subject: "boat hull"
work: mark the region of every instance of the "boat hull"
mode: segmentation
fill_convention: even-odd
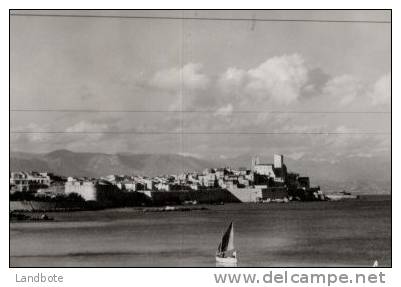
[[[235,257],[222,257],[216,256],[216,263],[218,263],[224,265],[233,265],[237,264],[237,258]]]

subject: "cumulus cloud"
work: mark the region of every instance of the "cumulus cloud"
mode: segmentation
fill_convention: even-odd
[[[353,107],[358,110],[369,109],[373,106],[377,106],[381,105],[390,104],[391,90],[391,74],[387,73],[381,77],[375,82],[372,84],[361,80],[354,76],[346,74],[333,77],[325,84],[322,90],[320,105],[325,103],[334,106],[338,104],[338,108]]]
[[[229,68],[221,76],[219,81],[223,91],[230,92],[241,89],[241,93],[243,93],[257,101],[270,101],[275,103],[287,105],[297,100],[301,95],[302,90],[308,83],[308,76],[309,70],[302,56],[298,54],[293,54],[274,57],[267,60],[256,67],[248,70],[243,70],[236,68]]]
[[[188,90],[205,90],[209,85],[210,81],[209,77],[202,73],[202,64],[198,63],[189,63],[181,68],[175,67],[169,69],[161,70],[154,74],[150,81],[150,85],[164,90],[176,91],[182,88]]]
[[[247,76],[247,72],[245,70],[239,69],[235,67],[230,67],[220,76],[219,83],[220,88],[225,92],[231,92],[241,87],[242,87]]]
[[[387,104],[388,105],[390,104],[391,92],[391,75],[392,74],[388,73],[378,79],[374,85],[370,94],[370,97],[373,105],[383,105]]]
[[[295,55],[276,57],[272,58],[266,61],[257,67],[248,71],[249,81],[246,88],[250,92],[262,97],[270,96],[273,101],[284,104],[288,104],[294,101],[299,97],[301,89],[307,82],[308,69],[305,66],[304,60],[299,54],[293,54]]]
[[[223,72],[218,79],[218,87],[221,94],[218,95],[218,106],[223,107],[230,104],[237,110],[286,108],[290,106],[295,109],[305,108],[319,111],[328,109],[337,110],[349,109],[368,110],[375,106],[389,104],[391,95],[391,74],[387,73],[381,77],[373,84],[361,79],[357,75],[343,74],[330,76],[318,67],[314,67],[310,64],[299,54],[295,54],[278,56],[270,58],[255,67],[246,70],[235,67],[230,67]]]
[[[353,76],[349,75],[343,75],[332,78],[328,81],[323,89],[323,95],[331,102],[332,100],[336,101],[341,105],[347,105],[354,101],[357,97],[363,93],[363,86],[361,82]]]

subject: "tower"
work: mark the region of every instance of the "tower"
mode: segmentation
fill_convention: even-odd
[[[255,166],[259,164],[259,157],[255,156],[257,157],[252,157],[252,167],[251,165],[252,171],[253,171],[255,167]]]
[[[283,155],[274,154],[274,168],[282,168],[283,166]]]

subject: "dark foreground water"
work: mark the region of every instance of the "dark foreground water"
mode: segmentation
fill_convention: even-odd
[[[179,266],[198,266],[215,267],[214,255],[222,233],[231,220],[235,223],[235,244],[238,250],[239,267],[266,266],[371,266],[374,260],[378,260],[381,266],[391,266],[391,202],[389,196],[370,196],[358,200],[338,202],[293,202],[286,204],[228,204],[221,206],[208,206],[209,210],[200,210],[188,212],[165,212],[139,213],[132,209],[121,209],[64,213],[50,213],[56,218],[56,222],[39,222],[11,223],[10,238],[11,266],[42,267],[48,266],[55,267],[67,266],[90,267]]]

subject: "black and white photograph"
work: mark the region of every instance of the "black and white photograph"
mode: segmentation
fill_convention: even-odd
[[[391,10],[50,10],[17,10],[9,10],[9,267],[369,267],[392,267],[392,144],[392,63]]]

